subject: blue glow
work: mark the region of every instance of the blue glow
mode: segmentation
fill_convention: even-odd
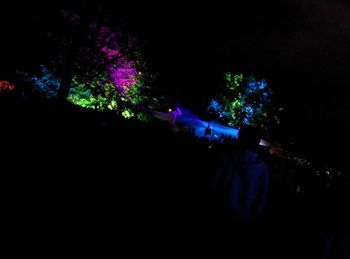
[[[262,90],[266,88],[267,84],[268,83],[264,80],[261,80],[259,83],[259,89]]]
[[[156,118],[169,123],[171,129],[175,130],[176,132],[181,131],[193,133],[196,137],[205,138],[209,139],[211,141],[220,142],[224,142],[225,138],[234,139],[238,138],[239,129],[232,127],[224,125],[217,121],[210,121],[212,122],[202,120],[196,115],[186,108],[177,106],[172,112],[164,112],[152,111],[152,115]],[[260,140],[260,145],[265,146],[271,146],[271,143],[263,139]],[[210,130],[210,134],[205,134],[208,127]],[[211,103],[215,103],[215,101]],[[251,107],[248,108],[252,109]]]
[[[190,125],[194,130],[195,135],[198,137],[205,137],[211,140],[219,141],[220,142],[222,141],[221,137],[229,137],[233,139],[237,139],[239,130],[238,129],[223,125],[218,122],[213,122],[201,121],[201,123],[199,124],[194,124]],[[207,127],[209,123],[209,127],[211,130],[211,135],[205,135],[205,130]]]
[[[219,142],[223,141],[222,137],[229,137],[233,139],[237,139],[239,130],[235,128],[223,125],[216,121],[210,122],[202,120],[188,109],[183,107],[178,107],[174,110],[179,110],[179,112],[159,112],[153,111],[153,116],[159,119],[164,121],[168,121],[172,126],[171,128],[175,128],[174,126],[176,123],[177,128],[187,129],[184,131],[192,132],[197,137],[204,137],[210,140],[215,141],[219,141]],[[205,135],[205,129],[209,126],[211,130],[211,135]]]

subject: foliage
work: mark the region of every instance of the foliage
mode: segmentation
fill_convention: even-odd
[[[113,110],[117,109],[116,90],[115,86],[108,82],[102,83],[104,82],[103,78],[98,78],[89,83],[89,87],[87,87],[87,83],[79,82],[78,78],[74,77],[72,81],[73,88],[71,88],[70,93],[68,97],[68,100],[75,104],[85,108],[89,108],[97,110]]]
[[[41,70],[39,75],[31,75],[27,73],[21,71],[17,71],[17,74],[26,82],[31,84],[32,86],[32,91],[33,93],[38,95],[43,96],[50,100],[55,100],[57,97],[57,92],[59,88],[61,83],[61,79],[57,76],[57,74],[56,70],[52,68],[50,69],[43,65],[40,66]]]
[[[5,92],[11,91],[15,89],[15,86],[7,81],[5,80],[0,80],[0,93]]]
[[[57,47],[47,66],[41,65],[42,70],[40,75],[34,76],[22,73],[23,77],[33,85],[33,91],[39,92],[48,98],[54,100],[58,97],[59,88],[69,79],[69,91],[67,100],[75,104],[86,108],[98,110],[115,110],[126,118],[147,118],[144,113],[149,109],[155,108],[159,103],[157,97],[152,97],[152,88],[148,86],[154,82],[154,76],[150,73],[145,60],[135,38],[124,32],[118,27],[106,26],[93,21],[88,21],[78,15],[65,11],[63,14],[66,24],[71,27],[61,32],[61,36],[56,35]]]
[[[100,27],[95,23],[91,23],[89,27],[91,31],[90,38],[93,43],[80,49],[79,61],[77,65],[78,69],[72,81],[72,87],[68,99],[74,103],[85,107],[100,110],[117,110],[120,114],[126,118],[146,118],[143,113],[146,111],[142,108],[152,107],[157,105],[156,99],[150,97],[149,88],[144,85],[150,81],[140,70],[147,70],[141,54],[136,45],[136,40],[128,36],[127,43],[125,43],[125,38],[118,29],[113,30],[107,27]],[[120,43],[120,38],[124,39],[124,43]],[[130,56],[136,59],[131,61]],[[124,52],[129,53],[128,57]],[[144,65],[142,69],[140,65]]]
[[[258,125],[266,129],[267,128],[274,124],[279,123],[278,109],[274,108],[272,101],[273,101],[271,89],[267,87],[267,82],[264,80],[257,80],[252,76],[247,77],[242,74],[233,74],[229,72],[226,75],[226,80],[225,87],[220,95],[216,98],[212,100],[208,107],[208,111],[222,122],[232,126],[239,127],[243,124],[249,124]]]

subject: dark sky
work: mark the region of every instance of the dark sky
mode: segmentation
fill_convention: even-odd
[[[181,91],[192,85],[188,91],[199,95],[205,83],[214,87],[223,77],[224,72],[228,69],[239,72],[252,73],[258,77],[267,79],[273,89],[289,104],[300,102],[300,106],[311,119],[320,120],[322,116],[334,116],[347,124],[344,114],[349,115],[350,107],[347,101],[347,85],[349,81],[348,71],[350,63],[350,51],[349,47],[350,39],[350,8],[342,3],[315,1],[292,1],[279,1],[258,4],[253,1],[243,1],[247,4],[238,4],[232,5],[216,3],[180,4],[171,7],[168,3],[158,7],[160,11],[153,9],[152,17],[144,17],[143,23],[148,25],[147,31],[158,35],[154,36],[161,41],[161,48],[157,51],[164,51],[163,59],[168,59],[164,62],[171,67],[172,79]]]
[[[350,127],[350,103],[347,89],[350,84],[348,72],[350,67],[350,6],[344,1],[304,0],[257,1],[251,0],[239,1],[213,1],[206,3],[199,1],[166,1],[162,2],[136,1],[114,2],[109,6],[121,11],[127,18],[128,23],[135,28],[141,39],[147,42],[152,63],[159,70],[160,82],[179,101],[200,113],[223,80],[225,71],[251,73],[257,77],[266,79],[280,101],[286,105],[289,111],[285,121],[285,128],[292,129],[297,141],[314,145],[322,137],[326,147],[337,147],[337,142],[350,143],[348,135]],[[22,2],[12,1],[3,11],[1,18],[2,47],[1,52],[2,60],[6,60],[12,64],[3,70],[4,75],[15,65],[29,66],[36,53],[42,55],[45,44],[41,39],[50,25],[45,24],[45,18],[52,22],[58,9],[64,6],[63,1],[52,2],[36,1]],[[82,6],[86,6],[86,1],[81,0]],[[37,29],[28,31],[29,27]],[[79,10],[79,4],[74,6]]]
[[[198,112],[204,109],[209,99],[223,79],[225,71],[251,73],[258,78],[265,78],[276,94],[279,101],[287,106],[288,112],[284,120],[284,131],[296,142],[312,152],[315,150],[325,156],[337,154],[334,150],[343,145],[350,145],[350,108],[349,95],[347,89],[350,84],[349,72],[350,66],[350,7],[346,2],[317,0],[313,1],[300,0],[256,1],[233,1],[213,1],[209,3],[177,1],[172,4],[167,2],[161,5],[139,4],[142,15],[137,15],[135,21],[141,21],[143,32],[157,41],[156,53],[160,53],[159,62],[166,79],[164,83],[174,91],[183,102]]]

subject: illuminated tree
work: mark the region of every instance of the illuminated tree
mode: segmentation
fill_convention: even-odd
[[[12,91],[15,89],[15,86],[7,81],[5,80],[0,80],[0,93]]]
[[[257,81],[253,76],[244,77],[243,74],[237,74],[235,75],[230,72],[226,74],[226,83],[222,93],[217,96],[217,98],[213,99],[208,107],[208,111],[222,122],[232,126],[239,127],[243,124],[249,124],[258,125],[266,129],[279,122],[278,109],[273,106],[272,101],[272,90],[267,86],[267,82],[264,80]]]
[[[57,93],[59,88],[61,84],[61,80],[57,75],[54,69],[50,69],[43,65],[40,66],[41,70],[38,75],[31,75],[27,73],[21,71],[17,71],[17,73],[24,82],[30,83],[32,86],[31,92],[39,96],[44,97],[50,100],[56,100],[57,98]]]
[[[73,76],[71,84],[71,88],[68,96],[68,100],[83,107],[101,110],[117,110],[120,114],[126,118],[136,117],[141,118],[145,118],[145,114],[139,114],[144,113],[147,108],[155,108],[158,104],[157,98],[153,97],[148,91],[152,88],[145,86],[152,83],[152,77],[146,77],[147,72],[147,68],[135,39],[129,36],[124,36],[120,30],[103,26],[99,26],[95,23],[90,23],[89,28],[90,32],[89,36],[90,44],[80,48],[79,58],[77,60],[76,72]]]
[[[62,36],[55,36],[59,39],[55,49],[56,53],[50,59],[45,66],[41,65],[41,75],[31,76],[22,72],[22,76],[32,83],[34,91],[40,93],[50,99],[61,102],[66,99],[75,104],[87,108],[98,110],[115,110],[121,115],[127,118],[136,117],[140,119],[146,119],[146,110],[155,108],[158,104],[158,99],[151,94],[152,90],[149,86],[153,83],[154,77],[150,72],[135,38],[124,32],[119,27],[102,25],[96,22],[89,22],[81,16],[66,11],[63,13],[65,24],[70,29],[61,31]]]

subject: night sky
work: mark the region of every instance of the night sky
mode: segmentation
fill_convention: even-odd
[[[173,99],[201,114],[218,87],[223,81],[225,72],[229,71],[255,75],[259,79],[265,78],[275,93],[278,101],[287,107],[288,112],[283,119],[283,128],[290,136],[290,141],[297,142],[307,148],[321,149],[325,154],[334,153],[330,148],[337,148],[339,143],[350,144],[348,133],[350,128],[350,103],[348,99],[347,89],[350,84],[349,72],[350,66],[350,6],[344,1],[307,0],[249,1],[213,1],[206,3],[199,1],[168,1],[161,3],[142,1],[113,2],[99,1],[106,5],[119,10],[148,49],[148,56],[152,65],[159,73],[159,82],[165,91],[173,96]],[[70,5],[68,1],[46,2],[42,1],[22,2],[13,1],[2,8],[1,29],[2,46],[0,52],[3,68],[0,73],[1,77],[11,77],[11,72],[15,69],[36,66],[44,56],[47,42],[45,38],[59,15],[59,10],[69,5],[77,10],[87,8],[89,1],[78,1]]]

